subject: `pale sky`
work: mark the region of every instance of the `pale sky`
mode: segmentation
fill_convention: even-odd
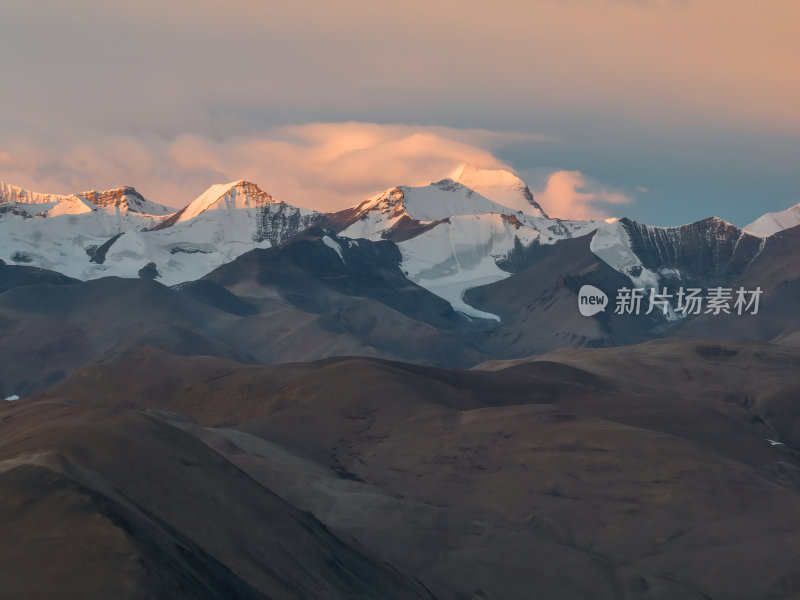
[[[0,180],[44,192],[66,193],[131,184],[153,201],[180,207],[212,184],[246,177],[282,201],[314,208],[341,208],[393,185],[419,185],[444,176],[461,163],[510,168],[527,180],[548,211],[558,217],[628,216],[657,225],[676,225],[715,214],[742,226],[766,211],[779,210],[800,202],[800,5],[796,0],[612,0],[378,1],[297,2],[180,0],[98,1],[4,0],[0,6]]]

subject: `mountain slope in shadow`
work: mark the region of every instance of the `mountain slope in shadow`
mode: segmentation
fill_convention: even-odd
[[[358,545],[338,538],[312,516],[293,507],[261,485],[216,452],[157,413],[114,407],[102,403],[52,399],[7,405],[0,408],[0,477],[4,512],[2,566],[4,597],[161,598],[376,598],[430,598],[423,587],[391,568],[366,557]]]

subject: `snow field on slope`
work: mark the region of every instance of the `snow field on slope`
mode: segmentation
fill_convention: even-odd
[[[400,187],[404,194],[404,206],[408,215],[417,220],[425,222],[435,221],[455,216],[466,215],[479,215],[492,213],[515,214],[515,210],[492,201],[462,185],[451,180],[444,180],[437,183],[422,187]]]
[[[222,196],[226,195],[229,191],[235,194],[235,192],[232,188],[241,183],[241,180],[224,184],[217,184],[210,186],[207,190],[186,206],[179,218],[178,222],[188,221],[196,217],[214,205]]]
[[[590,250],[599,258],[616,270],[631,278],[634,286],[646,288],[657,287],[659,282],[658,275],[646,269],[631,248],[627,232],[619,221],[612,222],[599,222],[596,232],[590,244]],[[641,271],[636,277],[632,274]]]
[[[531,193],[527,185],[522,179],[505,169],[480,169],[466,165],[462,165],[449,176],[453,180],[458,182],[498,204],[534,217],[545,217],[544,212],[529,202],[525,192]]]
[[[763,237],[767,237],[780,231],[800,225],[800,204],[797,205],[783,211],[772,213],[768,213],[757,219],[745,227],[744,231],[753,235]]]
[[[403,259],[401,267],[412,281],[450,302],[454,309],[472,317],[499,320],[498,316],[479,310],[463,302],[463,294],[470,288],[495,282],[512,275],[496,266],[496,260],[503,258],[514,248],[515,237],[526,247],[541,236],[533,229],[515,227],[497,214],[484,215],[468,215],[455,217],[412,239],[399,244]]]

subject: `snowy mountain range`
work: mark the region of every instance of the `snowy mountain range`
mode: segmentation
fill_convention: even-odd
[[[56,271],[84,281],[106,276],[137,277],[142,269],[151,264],[146,273],[169,285],[201,277],[215,268],[254,248],[265,248],[279,243],[310,225],[318,213],[277,202],[252,183],[238,181],[212,187],[181,210],[177,211],[146,201],[133,188],[127,187],[105,192],[87,192],[70,196],[57,196],[36,194],[10,186],[0,186],[0,236],[3,241],[0,257],[10,263],[26,264]]]
[[[278,201],[255,184],[242,180],[213,186],[179,211],[148,201],[131,187],[66,195],[42,194],[0,183],[0,259],[10,264],[33,265],[85,281],[107,276],[154,278],[168,286],[195,280],[251,250],[278,246],[316,224],[342,239],[388,240],[398,245],[402,258],[401,268],[408,279],[448,301],[455,310],[474,318],[498,320],[498,315],[478,309],[464,301],[466,291],[511,277],[514,261],[535,249],[591,234],[590,251],[636,286],[647,288],[683,280],[699,281],[707,267],[696,263],[706,255],[713,265],[750,264],[763,248],[763,238],[800,222],[800,206],[762,217],[743,230],[715,218],[682,227],[653,227],[626,220],[569,221],[549,217],[536,201],[526,183],[511,172],[462,166],[446,178],[423,187],[398,186],[387,190],[350,209],[325,214]],[[328,237],[327,246],[342,259],[339,243]]]

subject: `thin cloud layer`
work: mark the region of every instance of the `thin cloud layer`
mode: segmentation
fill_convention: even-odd
[[[655,122],[691,128],[714,121],[719,128],[768,129],[774,132],[800,131],[797,103],[800,81],[794,76],[800,43],[796,30],[800,12],[797,0],[772,0],[768,3],[724,0],[498,0],[492,4],[475,0],[407,1],[395,4],[354,0],[313,4],[234,0],[223,3],[206,0],[141,0],[132,4],[82,0],[74,2],[5,0],[0,25],[0,60],[8,92],[0,101],[0,112],[58,127],[133,127],[168,133],[209,132],[209,121],[219,116],[226,126],[257,114],[272,126],[293,120],[309,121],[369,114],[376,121],[401,120],[472,123],[493,127],[510,113],[516,122],[529,119],[531,110],[566,123],[578,115],[591,120],[620,114],[645,126]]]
[[[484,168],[508,168],[493,153],[496,149],[522,143],[554,141],[547,136],[449,128],[349,122],[345,123],[315,123],[282,127],[246,136],[236,136],[221,140],[199,135],[183,135],[169,141],[153,137],[128,135],[93,135],[74,142],[49,138],[5,140],[7,149],[0,150],[0,180],[42,192],[65,193],[132,185],[150,199],[175,207],[184,205],[214,183],[243,179],[254,181],[279,200],[320,210],[332,210],[351,206],[384,189],[396,185],[423,185],[444,176],[463,162]]]

